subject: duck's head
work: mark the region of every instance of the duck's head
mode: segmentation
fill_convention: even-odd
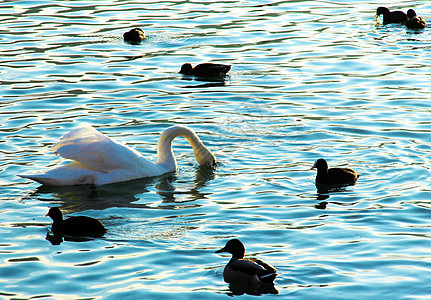
[[[378,7],[376,13],[376,15],[380,15],[382,14],[384,15],[390,13],[390,10],[386,7]]]
[[[144,40],[145,39],[147,39],[143,30],[139,28],[135,28],[123,34],[123,36],[124,40],[129,43],[134,44],[138,44]]]
[[[224,252],[231,253],[233,257],[238,258],[243,258],[245,253],[245,248],[243,244],[240,240],[236,239],[230,239],[222,249],[216,251],[215,253],[220,253]]]
[[[328,168],[328,165],[325,159],[321,158],[317,160],[316,160],[314,164],[311,169],[317,169],[318,171],[321,170],[326,170],[327,172]]]
[[[54,221],[61,220],[63,219],[62,213],[58,207],[51,207],[48,212],[45,216],[46,217],[50,216],[49,217]]]
[[[179,73],[187,75],[191,75],[193,70],[193,68],[191,64],[189,63],[184,63],[181,68],[179,72]]]
[[[412,9],[409,9],[407,12],[407,17],[410,18],[417,16],[416,12]]]

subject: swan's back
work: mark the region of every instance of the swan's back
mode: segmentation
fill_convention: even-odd
[[[143,167],[148,167],[142,164],[146,161],[139,152],[125,145],[120,144],[112,140],[89,125],[84,125],[69,132],[62,137],[60,142],[53,146],[52,151],[64,158],[78,162],[91,169],[102,172],[109,172],[118,169],[134,169],[138,166]]]
[[[60,142],[53,146],[52,151],[64,158],[72,160],[69,164],[59,166],[49,170],[41,174],[23,175],[18,176],[31,179],[46,185],[57,186],[93,184],[98,185],[131,180],[139,178],[157,176],[166,172],[166,170],[145,159],[139,152],[125,145],[116,142],[98,131],[89,125],[84,124],[64,135],[60,138]]]

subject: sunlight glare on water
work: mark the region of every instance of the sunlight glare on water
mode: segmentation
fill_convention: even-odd
[[[414,31],[400,24],[376,25],[374,19],[377,6],[406,11],[411,7],[428,21],[431,5],[426,1],[253,1],[76,1],[3,1],[0,5],[2,24],[0,32],[0,149],[1,237],[0,296],[5,298],[110,299],[214,299],[236,294],[305,299],[425,298],[431,296],[430,214],[429,161],[431,156],[430,87],[430,29]],[[157,161],[157,142],[161,132],[171,125],[184,125],[193,129],[218,160],[214,172],[199,166],[188,143],[184,138],[175,139],[173,147],[178,164],[178,171],[158,177],[100,186],[48,187],[16,176],[55,167],[65,160],[49,151],[58,139],[81,123],[89,123],[104,134],[139,151],[152,162]],[[223,282],[223,269],[231,256],[213,253],[234,237],[246,244],[246,255],[259,257],[278,269],[273,289],[236,287]],[[84,215],[101,220],[109,231],[101,238],[48,240],[52,220],[44,216],[51,206],[59,206],[66,216]],[[351,167],[361,174],[356,185],[330,190],[315,187],[314,160],[324,157],[330,166]],[[215,62],[233,65],[225,79],[204,79],[177,74],[183,63]],[[148,38],[138,45],[124,43],[123,33],[135,27],[143,28]]]

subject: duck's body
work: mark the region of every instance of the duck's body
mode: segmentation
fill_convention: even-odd
[[[77,236],[101,236],[107,231],[101,222],[93,218],[85,216],[75,216],[64,220],[61,212],[58,207],[52,207],[46,215],[50,217],[53,221],[51,228],[54,233],[59,234]]]
[[[147,39],[143,30],[139,28],[134,28],[129,31],[124,33],[123,36],[124,40],[129,43],[135,45],[140,44],[143,40]]]
[[[404,12],[400,11],[395,11],[391,12],[388,8],[384,7],[378,7],[377,11],[376,12],[376,17],[383,15],[383,22],[384,24],[395,23],[405,23],[407,20],[407,16]]]
[[[257,258],[244,258],[245,252],[245,248],[241,241],[237,239],[233,239],[228,241],[224,247],[215,253],[227,252],[232,254],[232,258],[225,267],[223,272],[224,280],[229,283],[237,282],[256,283],[260,283],[264,282],[268,283],[272,283],[277,275],[275,268]]]
[[[189,63],[186,63],[182,65],[182,66],[179,73],[186,75],[191,75],[201,77],[222,77],[226,75],[232,67],[229,65],[210,63],[205,63],[199,64],[194,67]]]
[[[351,184],[355,183],[360,175],[353,170],[349,168],[328,168],[328,164],[325,160],[321,158],[316,161],[312,168],[312,169],[316,168],[317,170],[316,180],[316,184],[327,185],[340,185]]]
[[[407,27],[411,29],[422,29],[426,27],[426,20],[421,17],[416,15],[416,13],[413,9],[409,9],[407,13],[407,20],[405,24],[406,26]]]
[[[152,177],[175,171],[177,167],[176,161],[172,151],[172,142],[175,137],[180,136],[185,137],[193,147],[196,159],[202,165],[212,166],[216,163],[214,156],[204,145],[199,138],[191,129],[181,126],[174,126],[163,131],[159,139],[157,149],[157,162],[153,163],[144,158],[139,152],[127,146],[116,142],[87,124],[71,131],[62,137],[60,142],[53,146],[53,152],[73,161],[68,164],[57,167],[40,174],[18,176],[31,179],[45,185],[56,186],[81,185],[85,184],[98,185],[127,181],[147,177]]]

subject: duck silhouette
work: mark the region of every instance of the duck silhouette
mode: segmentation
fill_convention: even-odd
[[[328,168],[328,165],[325,159],[321,158],[316,161],[311,169],[317,169],[316,184],[327,185],[337,185],[354,184],[360,175],[353,170],[349,168]]]
[[[259,259],[254,257],[244,258],[245,252],[245,248],[242,242],[237,239],[230,239],[222,249],[216,251],[216,253],[226,252],[232,254],[232,257],[224,269],[223,275],[225,281],[229,283],[236,282],[259,283],[272,283],[277,275],[275,268]]]
[[[191,75],[199,77],[222,77],[226,75],[232,67],[229,65],[220,64],[212,63],[205,63],[199,64],[194,67],[189,63],[184,63],[186,64],[183,64],[179,72],[180,73],[186,75]]]
[[[134,28],[129,31],[124,33],[123,35],[124,41],[125,41],[130,44],[135,45],[140,44],[143,40],[147,39],[143,30],[139,28]]]
[[[46,215],[49,216],[53,221],[51,228],[52,232],[56,234],[61,234],[75,236],[95,236],[93,237],[101,236],[107,231],[101,222],[93,218],[85,216],[74,216],[64,220],[62,213],[58,207],[51,207]]]
[[[417,16],[415,11],[413,9],[409,9],[407,12],[407,20],[405,23],[406,27],[410,28],[411,29],[422,29],[426,27],[426,20],[421,17]]]
[[[400,11],[395,11],[391,12],[387,7],[378,7],[376,13],[376,19],[381,15],[383,15],[383,24],[396,23],[405,23],[407,20],[407,16],[404,12]]]

